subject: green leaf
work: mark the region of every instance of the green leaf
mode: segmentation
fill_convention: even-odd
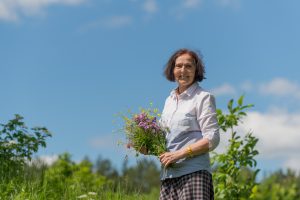
[[[238,100],[238,105],[241,106],[242,106],[244,97],[244,95],[240,96],[240,98]]]
[[[227,107],[230,112],[232,111],[232,109],[233,101],[235,100],[231,99],[228,103]]]

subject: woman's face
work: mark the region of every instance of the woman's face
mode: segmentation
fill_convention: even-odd
[[[174,75],[176,81],[179,85],[179,88],[184,90],[188,88],[191,84],[193,84],[195,76],[196,68],[194,59],[188,54],[184,54],[180,56],[175,60]]]

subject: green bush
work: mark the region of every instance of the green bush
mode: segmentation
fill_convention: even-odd
[[[254,157],[259,153],[255,148],[258,141],[258,139],[253,136],[251,132],[246,134],[243,138],[235,131],[235,129],[241,121],[242,117],[246,116],[244,110],[253,106],[254,105],[243,105],[243,95],[238,100],[236,107],[233,107],[233,99],[228,102],[228,114],[224,114],[221,110],[217,110],[218,121],[221,129],[226,133],[223,134],[230,134],[229,143],[225,152],[218,154],[215,153],[212,159],[212,163],[214,167],[213,177],[215,190],[215,198],[220,199],[231,200],[250,199],[254,197],[254,192],[257,187],[256,178],[259,169],[255,169],[257,163]]]
[[[40,127],[28,128],[23,121],[23,117],[19,115],[15,115],[15,118],[11,120],[5,124],[0,124],[0,171],[1,181],[6,181],[10,179],[14,176],[18,176],[23,173],[24,163],[29,160],[30,161],[34,153],[37,152],[40,146],[46,147],[46,138],[51,136],[50,132],[44,127]]]

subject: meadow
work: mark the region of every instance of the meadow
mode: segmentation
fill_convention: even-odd
[[[121,170],[116,170],[109,159],[105,159],[100,156],[94,164],[87,156],[79,163],[74,162],[70,153],[64,153],[51,165],[46,165],[41,159],[32,159],[33,155],[37,152],[40,147],[46,147],[46,139],[51,136],[47,128],[43,127],[28,128],[25,124],[23,117],[16,115],[14,119],[1,124],[0,135],[0,200],[67,200],[84,199],[88,200],[97,199],[120,199],[129,200],[133,199],[146,200],[158,199],[159,195],[160,179],[159,181],[160,168],[153,160],[145,158],[140,159],[135,166],[128,166],[128,162],[125,158]],[[295,200],[300,199],[300,176],[295,171],[288,169],[283,169],[267,174],[258,183],[257,176],[260,170],[257,166],[256,157],[259,153],[255,145],[259,142],[250,132],[242,135],[236,132],[236,128],[246,114],[246,110],[254,105],[243,105],[243,95],[234,104],[234,100],[228,101],[228,111],[217,110],[220,131],[230,135],[227,149],[222,153],[212,152],[212,161],[215,199],[236,200],[256,199],[261,200]]]

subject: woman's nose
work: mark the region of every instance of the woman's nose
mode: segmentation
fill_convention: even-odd
[[[181,72],[187,71],[186,70],[186,68],[184,64],[181,68]]]

